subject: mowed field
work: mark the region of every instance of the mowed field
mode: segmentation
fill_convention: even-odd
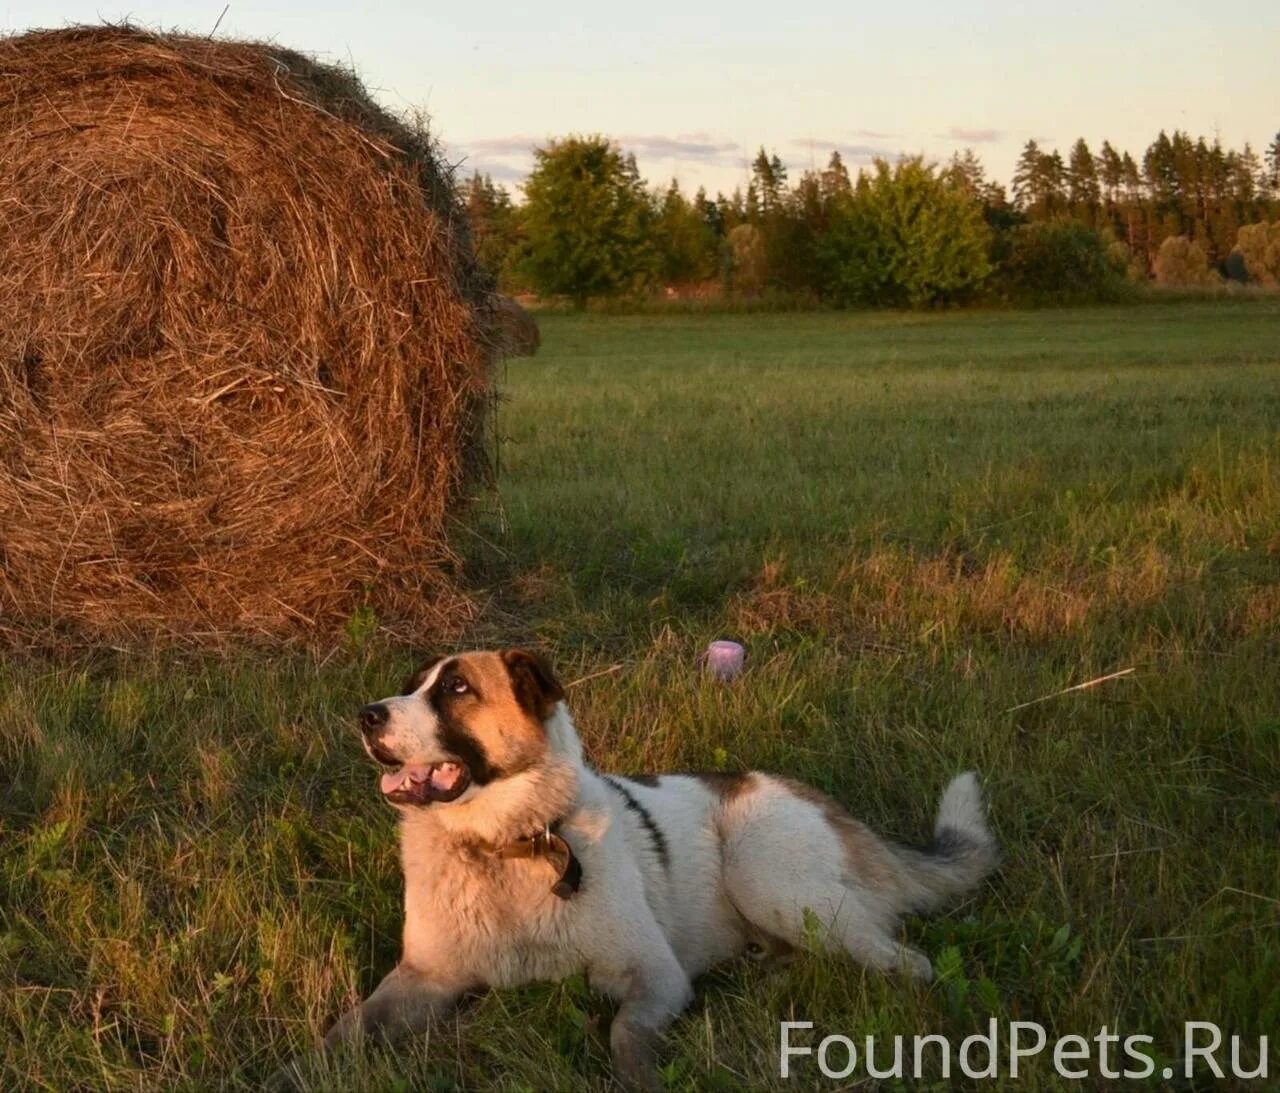
[[[989,1019],[1041,1021],[1050,1034],[1149,1033],[1156,1067],[1181,1066],[1183,1020],[1208,1020],[1247,1039],[1241,1062],[1257,1064],[1257,1038],[1280,1024],[1280,301],[919,317],[915,315],[544,316],[542,354],[504,368],[500,488],[456,533],[482,615],[458,641],[538,643],[554,656],[592,759],[617,770],[770,768],[818,785],[885,833],[924,840],[945,780],[967,767],[982,773],[1006,862],[995,880],[950,914],[907,923],[906,936],[934,959],[939,979],[928,988],[870,973],[815,946],[781,972],[734,966],[701,982],[695,1007],[673,1027],[664,1073],[671,1089],[869,1088],[863,1063],[844,1087],[799,1059],[789,1082],[778,1078],[778,1021],[812,1020],[815,1034],[877,1035],[889,1063],[890,1036],[984,1032]],[[250,1087],[303,1047],[392,966],[397,954],[400,888],[392,820],[353,729],[355,707],[390,692],[424,649],[369,638],[361,621],[342,650],[324,655],[69,653],[55,660],[11,656],[0,671],[0,1088]],[[317,1088],[608,1088],[607,1007],[578,980],[478,998],[422,1045],[310,1067]],[[708,640],[728,635],[747,644],[749,672],[729,687],[699,679],[694,659]],[[1019,1089],[1065,1088],[1046,1055],[1020,1068]],[[1046,699],[1077,683],[1128,670],[1112,682]],[[915,1088],[950,1088],[936,1062]]]

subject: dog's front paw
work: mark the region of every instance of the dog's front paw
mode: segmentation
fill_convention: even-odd
[[[663,1093],[665,1087],[657,1067],[657,1049],[660,1036],[653,1030],[637,1026],[616,1018],[611,1029],[610,1045],[615,1078],[623,1088],[634,1093]]]

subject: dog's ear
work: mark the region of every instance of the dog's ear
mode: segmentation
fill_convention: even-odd
[[[501,657],[508,671],[515,696],[521,706],[540,721],[545,720],[556,703],[563,699],[564,692],[547,661],[541,656],[522,649],[514,648],[502,651]]]
[[[412,674],[406,677],[401,686],[401,695],[407,695],[413,694],[421,687],[430,671],[443,658],[436,656],[427,657],[421,664],[421,667]]]

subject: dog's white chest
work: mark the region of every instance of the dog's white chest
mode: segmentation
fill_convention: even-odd
[[[411,963],[434,967],[445,961],[485,986],[506,987],[534,981],[562,978],[580,969],[581,963],[573,943],[573,907],[550,891],[556,874],[546,861],[509,861],[472,859],[447,863],[406,861],[404,956]]]

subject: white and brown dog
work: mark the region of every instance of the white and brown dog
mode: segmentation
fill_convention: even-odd
[[[522,650],[468,653],[433,662],[411,681],[404,694],[368,705],[360,712],[365,748],[384,768],[380,791],[400,812],[405,908],[402,959],[365,1002],[339,1019],[324,1041],[331,1047],[366,1033],[391,1034],[423,1029],[468,990],[558,979],[579,971],[619,1005],[610,1034],[616,1076],[629,1086],[657,1086],[654,1050],[660,1033],[691,999],[691,980],[714,965],[743,954],[783,950],[804,940],[806,912],[817,917],[832,942],[869,967],[930,978],[929,960],[896,940],[899,919],[973,889],[994,867],[997,856],[974,774],[961,774],[946,787],[929,848],[911,850],[878,837],[824,795],[788,779],[762,773],[605,776],[587,767],[562,688],[542,660]]]

